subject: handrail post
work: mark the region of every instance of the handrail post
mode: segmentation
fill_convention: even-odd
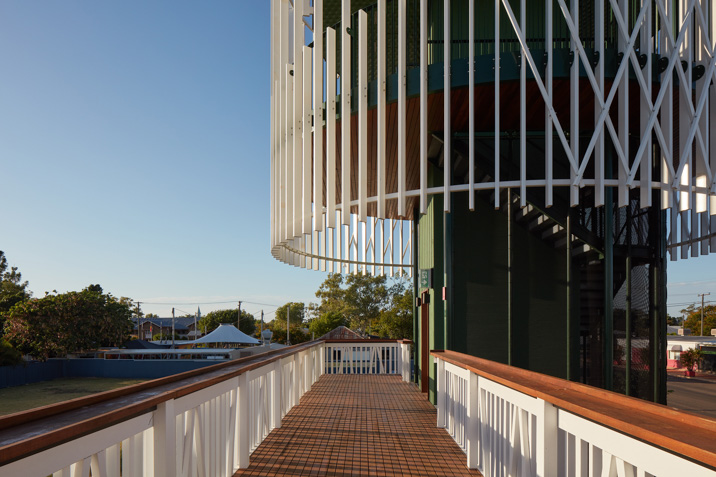
[[[176,415],[174,405],[174,400],[170,399],[157,405],[157,409],[154,412],[153,426],[154,460],[154,473],[155,477],[172,477],[176,475]]]
[[[536,457],[537,475],[541,477],[552,476],[557,475],[558,463],[558,409],[553,405],[546,401],[540,400],[543,406],[537,414],[537,453]]]
[[[298,405],[300,401],[300,365],[301,361],[300,357],[300,353],[295,353],[293,358],[294,360],[294,364],[292,378],[292,393],[293,397],[292,402],[292,406]]]
[[[446,428],[446,413],[445,398],[446,387],[445,378],[446,380],[445,371],[445,365],[443,359],[436,358],[435,360],[437,367],[436,379],[437,383],[437,394],[436,398],[437,404],[437,427]]]
[[[326,347],[325,343],[322,343],[319,347],[319,352],[320,372],[319,377],[322,376],[325,372],[325,347]]]
[[[479,411],[479,403],[478,376],[474,373],[470,371],[467,392],[467,398],[466,409],[467,414],[466,427],[466,441],[467,467],[471,469],[477,469],[479,461],[479,436],[480,432]]]
[[[238,427],[239,431],[238,436],[238,468],[247,468],[249,465],[250,437],[251,433],[249,418],[249,371],[239,375],[238,400],[237,417],[239,422]]]
[[[276,360],[273,365],[272,401],[271,402],[272,428],[280,428],[282,420],[281,412],[282,380],[282,364],[281,360]]]

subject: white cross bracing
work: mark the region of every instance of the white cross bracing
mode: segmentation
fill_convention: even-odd
[[[387,0],[376,0],[375,44],[367,45],[368,17],[364,11],[351,12],[350,0],[272,0],[271,59],[271,246],[274,257],[297,266],[333,272],[412,275],[413,222],[405,203],[417,197],[419,212],[427,212],[429,196],[468,191],[470,209],[474,209],[474,192],[493,189],[496,208],[500,206],[500,192],[508,188],[519,189],[521,207],[526,206],[526,188],[544,188],[546,207],[553,205],[553,188],[568,188],[570,205],[579,206],[579,188],[594,188],[595,205],[604,206],[607,187],[614,189],[619,207],[628,206],[630,189],[638,189],[641,207],[659,206],[669,213],[668,247],[672,260],[716,252],[716,140],[714,77],[716,73],[716,10],[709,0],[640,0],[630,19],[628,0],[594,0],[594,52],[600,56],[592,63],[579,29],[579,0],[494,0],[494,55],[495,133],[500,133],[501,85],[500,43],[513,34],[519,43],[520,85],[519,180],[501,180],[499,134],[495,134],[495,175],[484,182],[474,182],[474,90],[470,87],[469,184],[450,184],[450,141],[445,141],[445,181],[439,187],[427,187],[428,103],[428,0],[419,0],[419,39],[420,111],[419,138],[406,137],[407,41],[406,0],[397,0],[397,83],[397,183],[393,192],[386,192],[387,162]],[[561,118],[554,100],[553,30],[555,22],[565,23],[573,58],[569,68],[569,122]],[[526,105],[536,99],[545,103],[544,179],[526,178],[527,158]],[[528,42],[526,10],[543,1],[545,16],[545,63],[540,69]],[[594,129],[585,148],[580,146],[580,72],[594,97]],[[376,134],[368,133],[368,99],[367,56],[376,49]],[[622,58],[612,78],[605,77],[606,14],[616,26],[616,47]],[[418,187],[414,190],[407,186],[406,144],[409,140],[420,146]],[[330,1],[341,6],[341,23],[333,28],[323,26],[323,3]],[[569,164],[569,178],[554,177],[553,155],[558,146]],[[475,79],[475,22],[466,20],[470,40],[469,79]],[[629,98],[638,95],[638,135],[629,129]],[[617,169],[610,178],[605,169],[607,137],[617,158]],[[451,135],[450,86],[444,94],[445,138]],[[444,47],[444,84],[451,85],[450,48]],[[528,70],[539,93],[538,98],[529,98],[526,86]],[[356,84],[351,84],[351,54],[357,54]],[[368,148],[376,149],[375,170],[368,169]],[[660,190],[660,204],[652,204],[652,190]],[[375,195],[369,197],[368,180],[375,181]],[[351,110],[351,101],[357,101],[357,114],[340,114]],[[356,33],[339,25],[349,25],[354,14]],[[357,151],[351,151],[352,135],[357,137]],[[509,26],[500,22],[501,13],[508,16]],[[443,200],[445,212],[449,212],[450,200]],[[398,201],[389,213],[387,201]],[[341,50],[336,37],[343,45],[358,44]],[[350,123],[356,122],[356,133],[351,134]],[[444,13],[451,14],[447,1]]]

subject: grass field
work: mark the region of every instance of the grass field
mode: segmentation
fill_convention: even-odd
[[[20,386],[0,389],[0,415],[4,415],[43,406],[105,391],[146,381],[139,379],[103,378],[86,377],[88,378],[63,378]]]

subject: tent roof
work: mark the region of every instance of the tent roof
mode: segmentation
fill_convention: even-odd
[[[251,344],[259,344],[260,341],[247,335],[239,330],[233,324],[220,324],[215,330],[203,337],[196,340],[191,341],[192,344],[209,343],[228,343]]]

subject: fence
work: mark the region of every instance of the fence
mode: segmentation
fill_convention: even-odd
[[[231,476],[237,470],[248,466],[250,456],[271,430],[281,426],[281,420],[327,368],[334,368],[325,351],[339,347],[336,343],[312,342],[266,353],[122,389],[0,418],[0,477],[22,476],[85,477],[96,477]],[[403,363],[404,350],[397,351],[400,346],[407,348],[409,343],[382,343],[374,349],[388,350],[387,360],[381,359],[363,367],[366,372],[407,374],[399,368]],[[67,414],[76,413],[74,421],[66,425]],[[359,349],[359,344],[349,344],[348,349]]]
[[[446,429],[466,454],[468,467],[480,470],[486,477],[516,475],[555,476],[670,476],[675,475],[716,476],[716,445],[713,438],[716,420],[703,417],[607,391],[448,351],[431,352],[437,361],[438,410],[437,425]]]

